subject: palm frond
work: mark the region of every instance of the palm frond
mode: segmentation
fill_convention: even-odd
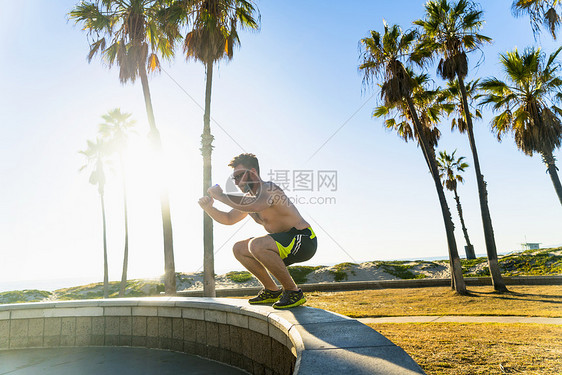
[[[516,17],[520,17],[526,14],[529,16],[531,27],[536,40],[540,32],[541,26],[544,26],[549,32],[554,39],[556,39],[557,30],[560,25],[561,18],[557,10],[561,6],[559,0],[515,0],[512,4],[512,12]]]
[[[456,76],[464,78],[468,72],[468,62],[467,53],[480,48],[483,44],[492,42],[491,38],[479,33],[483,25],[483,13],[473,1],[459,0],[455,2],[447,0],[430,0],[425,5],[425,17],[414,22],[421,30],[421,35],[414,54],[414,60],[418,62],[438,56],[442,56],[438,65],[438,72],[441,77],[447,80],[452,80]]]
[[[209,62],[213,63],[224,58],[231,59],[236,47],[240,45],[240,39],[238,33],[238,29],[259,30],[261,17],[256,5],[252,1],[246,0],[194,0],[194,7],[192,27],[184,39],[183,46],[187,59],[194,59],[205,63]]]
[[[95,0],[91,2],[82,1],[69,12],[69,18],[82,25],[84,30],[90,35],[95,35],[94,39],[90,44],[90,50],[88,54],[88,62],[98,53],[107,63],[110,68],[116,63],[119,67],[119,75],[121,83],[134,82],[138,76],[140,67],[149,66],[152,71],[157,70],[159,58],[150,56],[152,60],[148,62],[149,52],[149,47],[153,54],[160,53],[161,57],[168,59],[173,57],[174,44],[179,36],[178,26],[165,22],[176,18],[179,4],[174,6],[170,11],[166,12],[165,5],[169,5],[170,1],[133,1],[111,0]]]
[[[455,150],[450,154],[445,150],[439,152],[439,156],[437,158],[437,164],[441,181],[444,187],[451,191],[455,191],[457,188],[457,182],[464,183],[464,179],[459,172],[464,172],[467,167],[468,169],[468,164],[462,161],[466,158],[462,156],[456,158],[455,155],[457,150]]]
[[[562,126],[559,118],[560,110],[551,103],[558,100],[562,84],[562,80],[558,75],[560,65],[557,60],[560,48],[547,57],[540,49],[528,48],[522,54],[515,50],[500,55],[500,61],[503,66],[508,83],[503,82],[496,78],[484,80],[481,86],[486,92],[482,104],[493,104],[494,111],[504,110],[492,120],[492,130],[497,133],[499,140],[506,132],[512,132],[517,146],[521,151],[530,156],[537,152],[542,153],[551,151],[560,146],[562,139]]]

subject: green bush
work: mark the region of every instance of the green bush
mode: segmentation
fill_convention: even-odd
[[[231,271],[226,274],[226,277],[230,280],[234,282],[241,283],[251,280],[253,276],[250,272],[246,271]]]
[[[352,266],[358,266],[358,264],[354,263],[346,262],[344,263],[338,264],[334,266],[336,270],[332,270],[328,271],[334,276],[334,281],[339,282],[346,280],[348,280],[348,272],[349,272],[355,276],[355,272],[352,270],[350,270]]]
[[[392,275],[401,279],[422,279],[427,276],[423,274],[415,274],[409,270],[414,267],[411,265],[407,265],[402,261],[391,261],[387,262],[379,262],[379,266],[386,272]]]
[[[542,252],[532,255],[507,256],[500,259],[500,266],[506,276],[527,275],[555,275],[562,274],[562,256],[550,254],[545,252]]]
[[[186,283],[193,284],[193,278],[188,276],[188,275],[181,273],[176,273],[176,279],[178,283]]]
[[[479,257],[475,259],[460,259],[462,268],[463,276],[471,277],[486,276],[485,273],[485,269],[487,270],[487,268],[484,268],[481,270],[475,273],[471,273],[471,268],[481,264],[483,263],[487,263],[487,258],[485,257]],[[488,274],[489,274],[489,270],[488,269]]]
[[[321,268],[323,268],[323,266],[290,266],[289,265],[288,270],[295,283],[299,284],[306,283],[307,281],[307,275]]]
[[[486,257],[479,257],[475,259],[460,259],[462,267],[473,267],[482,263],[488,262]]]
[[[21,291],[16,291],[0,292],[0,303],[8,304],[12,303],[39,302],[48,297],[52,294],[50,292],[38,290],[23,290]]]
[[[87,285],[61,289],[55,291],[58,299],[63,300],[101,299],[104,296],[103,283],[96,283]],[[135,280],[130,280],[126,282],[125,293],[125,297],[141,297],[160,294],[160,292],[164,292],[164,284],[155,281]],[[111,298],[119,298],[120,282],[109,282],[108,297]],[[148,284],[149,288],[145,288]]]
[[[94,292],[81,293],[77,292],[66,293],[58,296],[58,300],[73,300],[94,299],[102,299],[103,297],[103,289],[102,291]]]

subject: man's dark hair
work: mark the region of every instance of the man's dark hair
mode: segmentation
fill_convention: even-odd
[[[235,168],[239,165],[242,165],[248,169],[250,169],[255,168],[259,176],[259,165],[257,157],[254,154],[250,153],[244,153],[237,156],[232,159],[228,166]]]

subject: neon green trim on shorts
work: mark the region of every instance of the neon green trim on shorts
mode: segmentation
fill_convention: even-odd
[[[295,243],[295,239],[294,237],[290,244],[286,247],[285,247],[278,242],[276,240],[275,242],[277,246],[281,259],[285,259],[290,253]]]

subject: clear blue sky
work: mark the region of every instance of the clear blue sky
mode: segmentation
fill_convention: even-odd
[[[227,161],[241,152],[254,152],[259,158],[264,179],[270,170],[336,170],[338,178],[338,191],[290,192],[290,197],[335,198],[334,204],[302,204],[298,206],[320,237],[318,254],[306,264],[332,264],[341,262],[447,256],[446,238],[436,192],[419,148],[384,130],[381,121],[370,117],[379,97],[376,91],[363,91],[358,67],[358,41],[372,29],[382,31],[382,20],[409,28],[412,21],[423,16],[423,1],[291,1],[261,1],[262,27],[260,33],[241,33],[242,46],[230,63],[221,62],[214,76],[212,106],[214,144],[213,179],[223,186],[230,172]],[[86,35],[65,16],[76,1],[2,1],[0,20],[1,139],[0,184],[0,291],[13,285],[33,287],[39,283],[21,281],[67,278],[102,279],[103,265],[99,199],[96,188],[88,184],[88,173],[78,173],[87,139],[94,139],[102,115],[115,106],[133,114],[139,134],[132,139],[129,158],[130,218],[130,277],[158,276],[163,273],[163,256],[157,186],[149,171],[154,161],[144,148],[148,127],[140,83],[120,85],[116,69],[109,70],[97,57],[88,65]],[[170,188],[177,272],[192,272],[202,268],[202,213],[196,202],[201,195],[202,160],[199,151],[203,112],[183,90],[200,104],[204,102],[204,70],[200,63],[186,62],[182,56],[163,64],[165,71],[150,78],[156,120],[162,136],[167,167],[162,173]],[[517,250],[524,241],[561,246],[562,210],[540,157],[529,158],[518,151],[509,137],[499,144],[489,129],[490,113],[486,112],[484,120],[477,122],[475,131],[482,169],[489,188],[489,201],[499,253]],[[548,54],[557,46],[546,34],[535,43],[527,18],[513,19],[509,1],[483,2],[486,24],[483,33],[494,39],[494,44],[483,49],[484,59],[480,53],[471,54],[469,79],[493,75],[501,77],[497,53],[541,43]],[[121,188],[117,174],[109,178],[106,192],[111,280],[120,280],[123,239]],[[265,233],[261,227],[249,220],[230,227],[215,224],[216,272],[241,269],[230,251],[234,241]],[[478,254],[485,251],[474,173],[470,166],[465,175],[466,182],[459,190],[469,232]],[[466,136],[450,132],[448,123],[443,123],[439,149],[455,150],[473,165]],[[449,199],[461,255],[464,243],[453,200]]]

